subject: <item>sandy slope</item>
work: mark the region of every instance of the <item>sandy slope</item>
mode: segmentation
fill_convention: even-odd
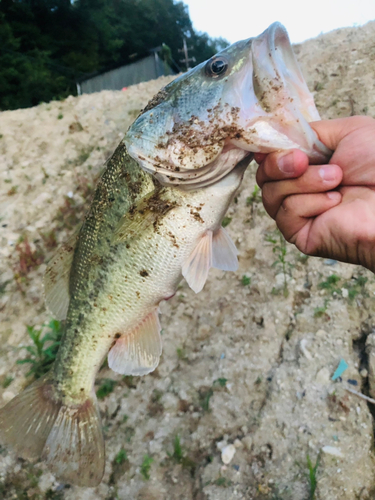
[[[203,292],[197,296],[184,284],[174,298],[162,306],[164,353],[158,370],[150,376],[130,381],[103,370],[99,379],[112,378],[118,382],[113,392],[100,403],[108,453],[106,473],[103,483],[96,490],[63,487],[39,464],[31,467],[0,448],[0,498],[128,499],[147,500],[181,499],[192,500],[267,499],[300,500],[310,498],[307,461],[308,455],[314,464],[319,453],[317,498],[328,500],[374,499],[373,419],[367,403],[345,390],[347,378],[357,383],[356,390],[369,391],[375,384],[367,375],[369,349],[365,350],[366,336],[375,329],[373,315],[375,282],[372,274],[358,267],[304,257],[288,244],[286,259],[288,297],[283,295],[284,275],[280,264],[271,265],[279,255],[276,228],[262,208],[258,198],[248,204],[255,185],[253,166],[247,174],[239,194],[228,215],[233,218],[228,228],[240,251],[240,270],[236,273],[224,273],[213,270]],[[0,314],[1,318],[0,383],[10,376],[15,379],[0,392],[4,404],[26,384],[26,367],[15,362],[26,354],[17,347],[29,344],[25,325],[41,325],[49,319],[43,306],[42,279],[45,263],[53,252],[54,236],[59,243],[72,233],[89,200],[94,178],[138,112],[167,79],[161,79],[129,88],[126,92],[104,92],[0,114]],[[348,116],[355,113],[375,116],[375,22],[362,27],[338,30],[294,47],[322,117]],[[334,383],[330,378],[342,357],[349,365],[342,382]],[[229,465],[223,466],[220,448],[233,443],[237,451]],[[186,459],[181,461],[170,457],[175,436],[179,436]],[[339,279],[334,293],[318,286],[334,273]],[[148,482],[141,474],[141,465],[146,454],[153,458]],[[126,449],[127,459],[120,465],[114,459],[121,448]],[[333,455],[321,448],[332,446],[340,456]],[[244,274],[252,279],[248,286],[240,283]],[[369,278],[363,286],[356,280],[360,276]],[[17,244],[20,238],[27,239],[30,249],[25,243]]]

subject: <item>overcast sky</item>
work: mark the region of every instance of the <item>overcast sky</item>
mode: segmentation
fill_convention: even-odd
[[[375,20],[375,0],[316,0],[309,2],[302,0],[182,0],[188,5],[190,17],[196,30],[206,32],[213,37],[224,37],[231,43],[238,40],[255,36],[259,34],[275,21],[280,21],[287,29],[292,43],[297,43],[316,36],[322,32],[326,32],[341,27],[363,24],[370,20]]]

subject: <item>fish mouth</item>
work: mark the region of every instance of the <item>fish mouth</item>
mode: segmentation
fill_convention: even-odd
[[[255,130],[258,136],[267,135],[266,124],[280,135],[281,149],[287,149],[298,148],[305,152],[309,158],[310,162],[315,164],[327,162],[333,153],[318,138],[314,130],[310,127],[309,122],[320,120],[319,114],[301,71],[291,45],[287,31],[281,23],[277,22],[271,25],[260,35],[252,40],[251,52],[253,71],[253,90],[258,101],[258,105],[265,113],[264,119],[254,119]],[[267,153],[267,143],[258,145],[258,151]],[[277,141],[276,135],[273,139],[272,149],[274,152]],[[287,148],[287,138],[290,143]]]

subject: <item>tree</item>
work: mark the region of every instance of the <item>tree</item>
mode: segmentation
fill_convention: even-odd
[[[207,34],[195,33],[186,6],[180,1],[167,0],[0,0],[0,109],[11,109],[30,106],[56,98],[62,98],[76,91],[75,81],[81,76],[130,62],[147,55],[150,49],[166,44],[170,50],[170,57],[176,61],[181,57],[178,51],[182,46],[184,37],[188,38],[189,46],[193,46],[192,55],[200,62],[210,57],[226,43],[221,39],[212,40]]]

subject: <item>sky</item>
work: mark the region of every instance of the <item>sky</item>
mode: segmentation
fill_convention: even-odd
[[[292,43],[298,43],[317,36],[321,33],[330,31],[337,28],[363,24],[370,20],[375,20],[375,0],[315,0],[311,1],[301,0],[182,0],[189,8],[189,14],[195,28],[199,31],[207,32],[211,37],[223,37],[231,43],[260,34],[273,22],[278,21],[285,25]]]

